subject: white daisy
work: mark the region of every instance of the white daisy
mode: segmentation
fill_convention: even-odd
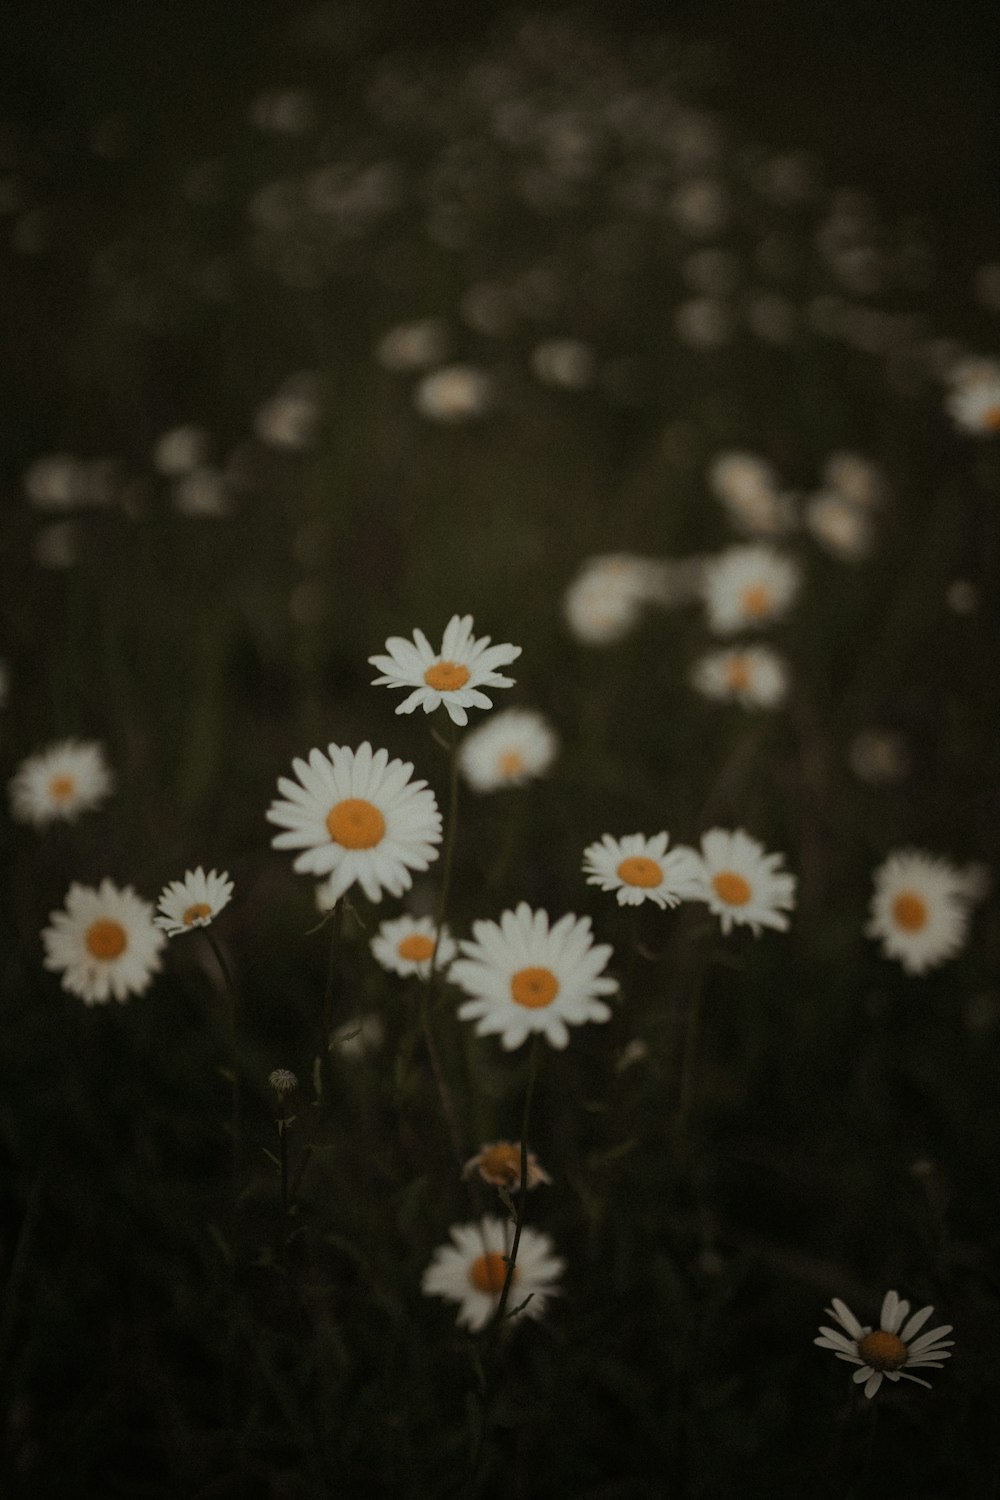
[[[832,489],[813,494],[806,503],[805,516],[807,528],[826,551],[841,560],[851,562],[862,561],[870,555],[875,537],[870,512],[861,508],[843,494]]]
[[[424,871],[439,854],[434,846],[441,841],[441,818],[434,796],[424,781],[410,781],[413,764],[389,759],[385,749],[374,752],[366,741],[356,750],[331,744],[327,754],[313,748],[307,762],[297,758],[292,764],[299,781],[279,777],[278,787],[285,800],[272,803],[266,818],[286,830],[272,840],[274,848],[301,850],[293,863],[296,871],[326,878],[322,892],[329,903],[335,902],[357,881],[370,901],[379,901],[384,890],[397,897],[412,885],[412,870]]]
[[[492,708],[492,701],[481,689],[485,687],[511,687],[514,680],[500,674],[496,669],[511,663],[521,654],[521,647],[508,644],[491,646],[489,637],[475,638],[472,633],[472,615],[454,615],[446,626],[440,651],[435,653],[421,629],[415,629],[412,641],[399,637],[390,637],[385,644],[388,655],[371,656],[368,660],[383,674],[372,681],[374,685],[413,689],[396,710],[397,714],[413,712],[420,705],[428,715],[443,704],[451,720],[460,726],[467,723],[469,707]]]
[[[756,936],[763,926],[785,931],[789,924],[784,912],[795,908],[795,875],[779,870],[784,856],[779,853],[766,854],[762,845],[742,830],[713,829],[703,835],[701,842],[702,868],[702,888],[699,896],[720,919],[723,932],[728,934],[734,923],[749,925]]]
[[[778,706],[786,697],[788,689],[788,673],[784,658],[766,646],[748,646],[743,648],[727,649],[706,654],[695,663],[692,672],[692,684],[705,696],[716,700],[739,703],[745,708],[770,708]]]
[[[220,874],[213,870],[206,874],[200,866],[192,871],[186,871],[183,880],[169,883],[161,893],[157,905],[160,914],[153,919],[171,938],[196,928],[208,926],[232,898],[233,884],[225,872]]]
[[[751,544],[728,549],[705,563],[702,576],[702,589],[711,629],[718,634],[727,634],[768,624],[786,614],[798,590],[800,581],[799,567],[791,559],[764,545]]]
[[[514,708],[497,712],[463,738],[459,750],[459,767],[468,784],[477,792],[486,793],[506,787],[519,787],[547,772],[558,751],[558,738],[546,719],[538,712]]]
[[[719,454],[708,469],[708,485],[724,506],[734,524],[753,534],[762,535],[777,535],[790,529],[795,523],[795,508],[791,498],[779,490],[776,472],[768,462],[754,454],[733,451]]]
[[[588,558],[565,592],[563,603],[564,616],[574,637],[585,644],[604,645],[623,639],[637,625],[642,605],[648,602],[665,602],[670,592],[670,571],[665,565],[654,560],[628,554],[610,554]]]
[[[448,979],[474,997],[460,1004],[458,1015],[462,1020],[475,1020],[477,1035],[497,1034],[505,1051],[520,1047],[530,1034],[542,1032],[553,1047],[564,1048],[570,1039],[567,1026],[610,1019],[611,1009],[597,996],[613,994],[619,987],[617,981],[601,974],[613,950],[607,945],[593,945],[589,918],[566,914],[550,930],[548,914],[521,902],[515,911],[504,911],[498,924],[488,920],[473,923],[474,941],[462,940],[460,946],[464,956],[452,963]]]
[[[439,363],[447,356],[449,337],[446,325],[438,318],[427,318],[395,326],[380,338],[375,349],[375,358],[384,368],[395,373],[418,371]]]
[[[637,905],[649,899],[662,908],[678,906],[684,899],[698,899],[702,890],[701,860],[692,849],[681,846],[666,852],[669,840],[666,831],[650,837],[639,833],[617,839],[606,833],[584,851],[583,871],[588,877],[587,883],[616,893],[619,905]]]
[[[477,1222],[451,1226],[451,1242],[437,1247],[420,1283],[425,1296],[438,1296],[458,1304],[457,1323],[475,1332],[487,1326],[496,1311],[507,1274],[507,1261],[514,1233],[511,1221],[488,1216]],[[557,1283],[565,1268],[565,1261],[554,1253],[554,1244],[547,1234],[525,1226],[522,1230],[506,1311],[540,1319],[551,1296],[558,1294]]]
[[[66,896],[65,909],[50,914],[51,925],[40,934],[46,950],[44,968],[62,973],[61,987],[81,997],[87,1005],[125,1000],[131,994],[142,994],[149,985],[152,974],[161,968],[159,953],[166,938],[153,922],[151,905],[138,897],[130,886],[120,890],[108,878],[96,889],[72,883]]]
[[[70,739],[55,744],[24,761],[9,784],[12,814],[17,821],[31,823],[38,827],[59,819],[72,821],[82,812],[96,808],[113,790],[114,778],[104,759],[101,744]]]
[[[432,918],[405,916],[382,922],[370,945],[372,953],[383,968],[404,977],[416,975],[423,979],[430,978],[432,958],[437,969],[446,966],[457,956],[458,950],[446,927],[442,928],[435,958],[436,929]]]
[[[878,1390],[884,1378],[895,1383],[902,1377],[931,1389],[929,1382],[911,1373],[914,1368],[941,1368],[944,1360],[950,1358],[954,1341],[943,1337],[952,1331],[952,1325],[942,1325],[924,1333],[918,1332],[933,1314],[933,1306],[926,1306],[910,1316],[910,1303],[899,1298],[896,1291],[890,1289],[883,1298],[878,1329],[862,1325],[845,1303],[835,1297],[826,1311],[847,1333],[823,1325],[814,1344],[833,1351],[837,1358],[859,1367],[852,1377],[855,1384],[864,1384],[864,1395],[870,1399]]]
[[[487,371],[468,365],[457,364],[444,367],[426,375],[418,382],[413,395],[414,405],[419,413],[430,420],[446,424],[462,422],[483,415],[494,402],[496,394],[494,380]]]
[[[462,1174],[465,1179],[477,1173],[481,1180],[491,1186],[504,1187],[511,1191],[519,1191],[521,1184],[521,1142],[500,1141],[483,1145],[478,1153],[465,1163]],[[540,1184],[551,1184],[552,1178],[540,1165],[534,1153],[528,1149],[526,1154],[527,1186],[529,1190]]]
[[[167,431],[156,442],[153,452],[153,466],[163,474],[172,477],[180,477],[205,464],[210,446],[208,434],[202,429],[193,425],[185,425]]]
[[[911,848],[893,852],[873,874],[874,889],[866,935],[880,940],[883,955],[898,960],[908,974],[918,975],[947,961],[962,949],[967,933],[971,895],[967,874],[942,859]]]
[[[949,412],[958,427],[967,432],[981,436],[994,436],[1000,433],[1000,363],[990,360],[965,361],[950,373],[952,389],[945,401]]]

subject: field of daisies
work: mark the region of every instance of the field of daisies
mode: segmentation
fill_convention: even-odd
[[[997,767],[1000,534],[1000,242],[964,257],[922,202],[886,202],[860,166],[851,182],[797,141],[766,142],[727,103],[725,50],[655,26],[616,34],[554,9],[506,14],[447,45],[393,44],[374,5],[279,5],[245,76],[205,76],[191,106],[112,108],[94,87],[0,122],[1,301],[6,328],[0,623],[3,1085],[0,1090],[3,1496],[180,1500],[331,1500],[335,1497],[842,1497],[998,1496],[1000,941]]]

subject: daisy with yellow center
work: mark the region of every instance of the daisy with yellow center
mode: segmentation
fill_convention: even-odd
[[[720,920],[723,932],[728,934],[734,925],[748,925],[756,936],[764,926],[784,932],[789,924],[785,912],[794,909],[796,880],[793,875],[780,869],[784,857],[779,853],[766,854],[763,845],[742,830],[713,829],[703,835],[701,843],[701,867],[699,899],[705,901]]]
[[[701,890],[701,863],[694,850],[681,846],[667,852],[669,837],[665,831],[652,836],[637,833],[617,839],[607,834],[584,850],[583,868],[588,884],[596,885],[606,892],[615,892],[619,905],[638,905],[648,900],[663,908],[676,906],[684,900],[697,899]]]
[[[714,633],[724,635],[771,624],[786,614],[798,591],[800,580],[799,566],[793,561],[767,545],[753,544],[728,549],[705,564],[702,575],[702,592],[708,615],[709,627]]]
[[[200,927],[207,927],[232,898],[233,884],[225,872],[220,874],[213,870],[206,874],[201,866],[192,871],[186,871],[183,880],[171,882],[162,891],[157,904],[159,914],[154,920],[171,938]]]
[[[442,929],[435,959],[436,930],[432,917],[415,918],[405,915],[382,923],[370,946],[374,957],[384,969],[404,977],[416,975],[423,979],[430,978],[432,959],[436,968],[446,967],[455,957],[458,950],[446,927]]]
[[[911,848],[892,853],[874,873],[874,891],[865,935],[879,939],[883,956],[898,960],[908,974],[919,975],[955,956],[964,946],[968,928],[970,906],[977,892],[967,873],[944,860]]]
[[[951,1325],[942,1325],[925,1333],[919,1333],[933,1312],[933,1306],[926,1306],[910,1316],[910,1303],[899,1298],[896,1291],[890,1289],[883,1298],[878,1329],[862,1325],[845,1303],[835,1297],[826,1312],[846,1331],[823,1326],[814,1344],[833,1351],[838,1359],[859,1366],[852,1378],[855,1384],[863,1384],[865,1397],[871,1399],[885,1379],[896,1384],[901,1378],[931,1388],[928,1382],[911,1373],[915,1368],[941,1368],[944,1360],[950,1358],[954,1341],[943,1337],[952,1331]]]
[[[77,741],[70,739],[53,745],[23,762],[9,784],[12,814],[15,820],[40,827],[57,820],[73,821],[80,813],[98,807],[113,789],[114,778],[105,761],[102,747],[99,743]]]
[[[424,871],[437,856],[441,835],[441,818],[435,799],[424,781],[411,781],[412,764],[390,759],[386,750],[374,752],[367,741],[356,750],[331,744],[326,754],[313,748],[307,761],[297,759],[292,763],[298,780],[282,777],[277,783],[283,799],[272,803],[266,818],[283,829],[272,841],[275,848],[297,850],[294,867],[298,872],[326,878],[316,897],[322,907],[330,907],[357,881],[370,901],[379,901],[384,890],[397,897],[412,885],[412,870]]]
[[[479,1152],[465,1163],[462,1174],[465,1179],[477,1173],[481,1180],[491,1186],[506,1188],[510,1191],[518,1191],[521,1185],[521,1142],[500,1141],[483,1146]],[[552,1178],[540,1165],[534,1153],[529,1150],[527,1154],[527,1186],[529,1190],[540,1184],[551,1184]]]
[[[451,1226],[451,1242],[438,1247],[423,1275],[421,1284],[424,1295],[440,1297],[457,1305],[457,1323],[473,1332],[485,1328],[496,1312],[505,1281],[513,1231],[510,1221],[488,1216],[477,1222]],[[556,1253],[550,1236],[526,1226],[522,1228],[507,1310],[512,1317],[542,1318],[549,1298],[559,1293],[558,1283],[566,1264]]]
[[[463,737],[458,753],[460,772],[475,792],[487,793],[507,787],[521,787],[531,780],[545,775],[558,752],[557,735],[541,714],[528,710],[513,708],[499,711]]]
[[[784,658],[766,646],[747,646],[708,653],[697,661],[692,672],[692,684],[706,697],[717,701],[737,703],[745,708],[775,708],[785,699],[788,688],[788,673]]]
[[[589,919],[566,914],[550,930],[548,913],[533,910],[523,901],[516,910],[503,912],[499,924],[484,920],[473,923],[474,941],[461,940],[462,956],[449,968],[449,980],[472,997],[459,1006],[459,1019],[475,1021],[477,1035],[498,1035],[504,1050],[518,1048],[532,1033],[543,1033],[552,1046],[563,1049],[569,1041],[569,1025],[610,1019],[610,1008],[598,997],[615,993],[619,983],[601,973],[612,953],[610,946],[593,944]]]
[[[142,994],[161,965],[159,954],[166,938],[153,921],[151,905],[137,896],[131,887],[118,888],[108,878],[96,889],[72,883],[67,894],[64,909],[50,914],[51,925],[40,934],[45,949],[44,968],[62,974],[61,986],[90,1005],[107,1003],[111,998],[123,1003],[130,994]]]
[[[513,686],[513,680],[495,669],[511,664],[521,653],[521,647],[507,644],[490,646],[490,637],[475,638],[472,633],[472,617],[454,615],[445,630],[440,651],[435,652],[423,632],[416,628],[412,641],[401,637],[390,637],[386,643],[386,655],[371,656],[368,660],[383,674],[373,680],[373,685],[412,689],[397,709],[396,713],[411,713],[419,706],[429,715],[442,705],[454,723],[463,726],[467,723],[469,707],[492,708],[492,699],[481,689]]]

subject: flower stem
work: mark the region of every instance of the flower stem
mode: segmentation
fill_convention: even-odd
[[[675,1121],[675,1141],[680,1144],[686,1137],[693,1102],[697,1067],[698,1037],[703,984],[699,983],[694,986],[689,998],[677,1113]]]
[[[434,948],[431,956],[429,977],[421,987],[420,1017],[422,1030],[436,1088],[458,1166],[462,1167],[464,1159],[461,1133],[453,1100],[434,1035],[431,1018],[440,994],[444,971],[438,966],[438,954],[449,901],[458,815],[458,728],[452,723],[447,744],[449,759],[449,773],[448,814],[442,865],[442,880],[434,923]]]
[[[242,1152],[242,1106],[238,1041],[238,1007],[237,992],[233,973],[223,948],[209,929],[205,934],[221,972],[229,1010],[228,1014],[230,1051],[231,1089],[232,1168],[234,1196],[238,1189]]]

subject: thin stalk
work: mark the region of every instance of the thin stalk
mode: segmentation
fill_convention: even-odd
[[[421,988],[420,1016],[421,1026],[442,1111],[446,1122],[457,1163],[461,1169],[464,1159],[462,1139],[454,1103],[433,1033],[431,1018],[440,995],[444,971],[438,966],[438,954],[449,903],[458,816],[458,735],[456,726],[451,724],[447,747],[449,758],[448,814],[442,863],[442,880],[434,923],[435,936],[428,980]]]
[[[242,1151],[242,1107],[238,1045],[238,1007],[237,992],[233,973],[222,946],[210,930],[206,930],[206,936],[222,975],[228,1006],[231,1082],[232,1173],[234,1197],[238,1190]]]
[[[697,1060],[700,1014],[703,989],[703,984],[699,983],[694,988],[689,1002],[679,1092],[678,1109],[675,1124],[675,1140],[680,1143],[686,1136],[694,1095]]]

